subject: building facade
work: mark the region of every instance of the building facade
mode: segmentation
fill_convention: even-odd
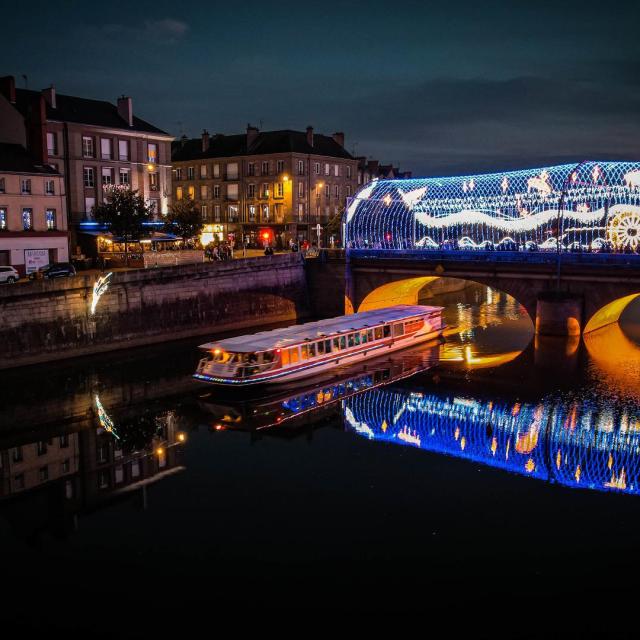
[[[173,195],[175,199],[189,198],[198,202],[210,240],[234,240],[237,245],[245,243],[256,247],[266,243],[286,247],[290,241],[306,240],[327,245],[331,240],[327,227],[330,220],[343,214],[348,198],[354,194],[357,187],[357,161],[344,149],[344,134],[336,133],[331,136],[314,134],[312,126],[303,132],[289,130],[262,132],[249,125],[244,135],[211,135],[205,130],[200,138],[191,139],[183,138],[173,144]]]
[[[25,147],[19,144],[0,143],[0,265],[12,265],[24,276],[40,267],[53,262],[64,262],[69,260],[69,242],[67,222],[65,187],[63,177],[52,167],[36,163]]]
[[[384,179],[406,179],[412,177],[412,172],[408,171],[402,171],[390,164],[386,165],[382,164],[377,160],[369,159],[363,156],[357,158],[358,166],[358,186],[359,188],[364,186],[373,180]]]
[[[153,206],[158,220],[167,212],[171,190],[171,146],[172,136],[134,115],[131,97],[121,96],[115,105],[108,102],[58,94],[54,87],[39,91],[16,89],[14,79],[9,76],[0,80],[0,93],[23,118],[27,136],[27,145],[45,164],[49,164],[62,175],[65,185],[66,202],[69,219],[73,254],[79,253],[78,234],[92,227],[94,206],[99,205],[105,198],[104,187],[113,184],[127,185],[136,190]]]

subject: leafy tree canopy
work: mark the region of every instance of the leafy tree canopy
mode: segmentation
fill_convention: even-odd
[[[146,203],[143,197],[135,190],[113,186],[106,191],[106,197],[104,202],[94,208],[94,216],[97,221],[107,226],[114,237],[120,238],[126,242],[139,240],[143,236],[144,230],[143,223],[149,221],[153,215],[153,206]]]
[[[203,225],[201,213],[198,207],[194,201],[190,199],[185,199],[174,202],[171,206],[166,221],[165,228],[166,232],[175,234],[185,240],[196,237],[202,232]]]

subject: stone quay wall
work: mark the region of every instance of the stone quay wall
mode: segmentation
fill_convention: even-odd
[[[94,316],[90,312],[96,274],[0,287],[0,369],[194,336],[297,320],[310,315],[303,259],[298,253],[145,270],[113,272],[107,291],[99,299]]]

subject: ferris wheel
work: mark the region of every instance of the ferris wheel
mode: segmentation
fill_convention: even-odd
[[[607,230],[607,238],[617,250],[621,250],[630,249],[635,251],[640,245],[640,213],[633,211],[622,211],[614,216],[610,221]]]

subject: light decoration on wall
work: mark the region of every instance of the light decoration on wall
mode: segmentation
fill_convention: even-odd
[[[470,460],[542,480],[573,487],[640,494],[640,430],[628,430],[628,424],[637,424],[640,419],[640,406],[630,407],[616,417],[611,428],[611,400],[605,397],[581,399],[569,404],[561,395],[551,395],[536,403],[477,400],[463,397],[453,397],[445,392],[416,394],[402,387],[382,386],[345,399],[342,404],[346,427],[367,439],[418,448]]]
[[[94,315],[98,303],[100,299],[104,294],[107,290],[110,283],[110,279],[112,275],[112,272],[109,273],[103,276],[99,276],[94,284],[91,303],[90,307],[91,315]]]
[[[623,251],[628,250],[636,251],[640,246],[640,208],[635,208],[616,212],[609,224],[607,228],[607,238],[617,250]]]
[[[557,250],[559,241],[566,247],[574,243],[600,250],[607,249],[607,243],[614,244],[614,250],[624,250],[633,245],[634,222],[630,219],[616,232],[609,228],[616,216],[624,212],[640,210],[640,162],[584,162],[578,165],[571,164],[484,175],[392,180],[380,180],[368,184],[350,200],[345,220],[348,248],[374,250],[433,250],[448,242],[468,238],[466,250],[486,249],[486,242],[496,246],[508,236],[520,247],[531,241],[540,250]],[[625,229],[629,224],[631,230],[628,234]]]

